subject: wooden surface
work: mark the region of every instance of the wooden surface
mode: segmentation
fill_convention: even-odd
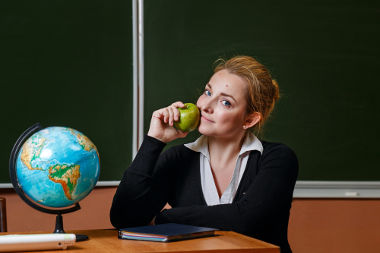
[[[84,234],[90,237],[89,241],[77,242],[74,246],[68,247],[67,250],[71,252],[87,252],[92,253],[103,252],[127,252],[131,253],[136,252],[203,252],[214,252],[212,253],[221,252],[225,253],[240,252],[267,253],[279,253],[280,251],[278,247],[268,243],[233,232],[218,231],[217,236],[202,238],[166,243],[129,240],[122,240],[117,238],[117,230],[87,230],[85,231],[65,231],[69,233],[72,232],[79,234]],[[55,253],[58,251],[42,251],[45,253]]]

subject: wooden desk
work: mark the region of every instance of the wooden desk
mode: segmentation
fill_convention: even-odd
[[[117,230],[88,230],[86,231],[66,231],[69,233],[73,232],[79,234],[83,234],[88,235],[90,239],[88,241],[78,242],[73,246],[69,247],[66,251],[58,251],[61,252],[78,252],[99,253],[126,252],[130,253],[139,252],[168,252],[172,253],[177,252],[197,252],[201,253],[210,252],[214,253],[218,252],[227,253],[243,252],[262,253],[279,253],[280,251],[279,247],[256,239],[233,232],[217,231],[217,236],[202,238],[166,243],[129,240],[122,240],[117,238]],[[42,251],[45,253],[57,253],[57,251]]]

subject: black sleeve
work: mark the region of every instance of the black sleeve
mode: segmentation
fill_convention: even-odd
[[[160,155],[165,145],[165,143],[146,135],[142,144],[135,158],[128,169],[124,173],[119,185],[114,196],[110,212],[110,219],[113,226],[119,228],[134,226],[147,225],[153,218],[156,214],[160,212],[163,207],[167,202],[168,191],[167,186],[168,175],[165,156]]]
[[[258,173],[243,197],[238,201],[232,203],[212,206],[197,206],[181,207],[164,210],[156,217],[156,223],[167,223],[172,222],[177,223],[219,228],[225,230],[231,230],[246,234],[252,234],[252,228],[256,228],[266,226],[266,221],[275,220],[278,215],[288,215],[292,199],[292,196],[298,172],[298,161],[293,151],[284,145],[278,145],[263,154],[259,163],[259,169]]]

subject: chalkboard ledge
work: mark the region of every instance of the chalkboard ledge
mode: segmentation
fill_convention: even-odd
[[[293,196],[295,198],[380,198],[380,181],[297,181],[296,183],[295,190]]]
[[[121,181],[98,181],[96,185],[96,187],[111,187],[118,186],[120,182]],[[14,186],[10,183],[0,183],[0,189],[14,188],[12,187]]]
[[[356,198],[380,198],[380,181],[297,181],[293,197],[295,198],[338,198],[340,199],[345,198],[349,199]],[[115,187],[119,185],[120,181],[100,181],[96,183],[96,187]],[[0,183],[0,188],[5,189],[13,188],[12,183]]]

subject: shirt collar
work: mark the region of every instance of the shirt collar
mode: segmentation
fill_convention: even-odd
[[[244,141],[240,152],[239,155],[241,155],[249,151],[257,150],[258,151],[262,154],[263,152],[263,146],[261,142],[254,134],[249,132],[246,136]]]
[[[249,152],[255,150],[259,151],[261,154],[263,151],[263,147],[261,142],[254,134],[250,133],[248,133],[245,138],[241,149],[239,153],[239,156],[247,152]],[[191,143],[184,144],[186,147],[196,152],[199,152],[205,156],[210,160],[208,148],[208,140],[207,136],[201,135],[197,140]]]
[[[209,161],[210,159],[208,149],[208,140],[207,136],[201,135],[197,140],[191,143],[184,144],[186,147],[196,152],[199,152],[205,156]]]

